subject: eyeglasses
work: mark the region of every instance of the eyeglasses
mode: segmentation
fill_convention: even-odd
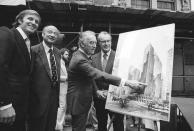
[[[110,40],[101,40],[98,42],[103,43],[108,43],[112,41]]]
[[[92,45],[96,45],[98,43],[95,41],[89,41],[89,44]]]

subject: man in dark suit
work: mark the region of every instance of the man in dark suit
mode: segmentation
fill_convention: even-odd
[[[121,78],[114,76],[111,75],[101,71],[95,68],[91,65],[91,55],[94,54],[96,47],[97,40],[96,39],[95,33],[91,31],[86,31],[81,33],[79,39],[78,43],[79,47],[78,51],[75,52],[72,57],[69,65],[68,76],[68,84],[67,99],[67,103],[70,109],[72,117],[72,130],[75,131],[84,131],[87,129],[85,128],[89,109],[90,109],[93,95],[93,92],[97,92],[95,88],[93,88],[94,80],[96,79],[100,79],[108,83],[119,86],[124,86],[124,85],[135,89],[142,85],[138,82],[133,83],[130,81],[121,81]]]
[[[44,27],[42,33],[43,41],[39,44],[32,47],[32,85],[30,89],[29,102],[30,103],[29,108],[29,131],[54,131],[56,123],[57,111],[59,103],[59,93],[60,71],[60,59],[61,55],[59,50],[53,46],[58,38],[59,34],[59,30],[54,26],[51,25]]]
[[[30,42],[28,38],[29,35],[35,32],[38,28],[41,20],[40,15],[36,11],[32,10],[24,10],[17,15],[14,24],[14,28],[10,29],[6,27],[0,27],[0,131],[24,131],[25,129],[26,114],[28,102],[28,97],[30,77],[30,67],[31,59]]]
[[[112,120],[113,115],[114,116],[113,125],[113,127],[114,131],[124,131],[123,117],[124,117],[123,115],[116,113],[114,113],[110,111],[105,109],[106,99],[109,86],[109,84],[104,82],[105,81],[97,80],[96,79],[96,84],[98,88],[97,93],[98,91],[98,96],[96,97],[94,97],[94,106],[96,109],[96,114],[98,121],[98,130],[101,131],[107,131],[107,126],[108,114]],[[92,57],[94,67],[98,68],[98,69],[107,73],[111,74],[112,72],[114,61],[115,55],[115,51],[111,50],[111,42],[112,38],[110,34],[107,32],[102,31],[102,32],[99,33],[98,38],[98,42],[100,46],[100,52],[96,54]]]

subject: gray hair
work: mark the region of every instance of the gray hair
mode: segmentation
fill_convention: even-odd
[[[101,38],[105,35],[109,35],[112,41],[112,37],[111,34],[105,31],[101,31],[98,35],[97,37],[98,41],[102,39]]]
[[[79,48],[80,46],[80,45],[88,36],[93,35],[95,36],[95,32],[88,30],[87,31],[81,32],[80,33],[78,43]]]

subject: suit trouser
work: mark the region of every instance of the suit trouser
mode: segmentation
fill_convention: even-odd
[[[86,125],[88,114],[88,112],[83,113],[78,115],[72,115],[72,131],[86,131]]]
[[[57,93],[55,89],[52,89],[49,102],[48,105],[48,107],[43,115],[39,117],[36,117],[32,118],[33,116],[33,114],[30,115],[32,116],[29,120],[29,131],[55,131],[56,120],[57,116],[58,102],[58,97]]]
[[[114,114],[115,117],[113,121],[113,127],[114,131],[124,131],[124,125],[123,118],[124,120],[124,115],[116,113],[114,113],[110,111],[105,109],[105,105],[106,101],[104,100],[99,99],[95,99],[94,101],[94,105],[96,109],[96,114],[98,121],[98,130],[101,131],[107,131],[107,124],[108,116],[109,114],[110,118],[112,118]]]

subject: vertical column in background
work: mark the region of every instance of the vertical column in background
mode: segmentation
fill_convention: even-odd
[[[174,96],[179,94],[184,91],[183,80],[183,53],[182,40],[177,39],[175,40],[174,55],[173,70],[173,74],[172,89],[172,95]]]
[[[185,90],[185,94],[189,95],[193,95],[194,93],[194,42],[191,40],[185,40],[184,42],[183,49],[184,53],[183,51],[184,57],[183,55],[184,65],[184,73],[185,77],[184,82]]]

